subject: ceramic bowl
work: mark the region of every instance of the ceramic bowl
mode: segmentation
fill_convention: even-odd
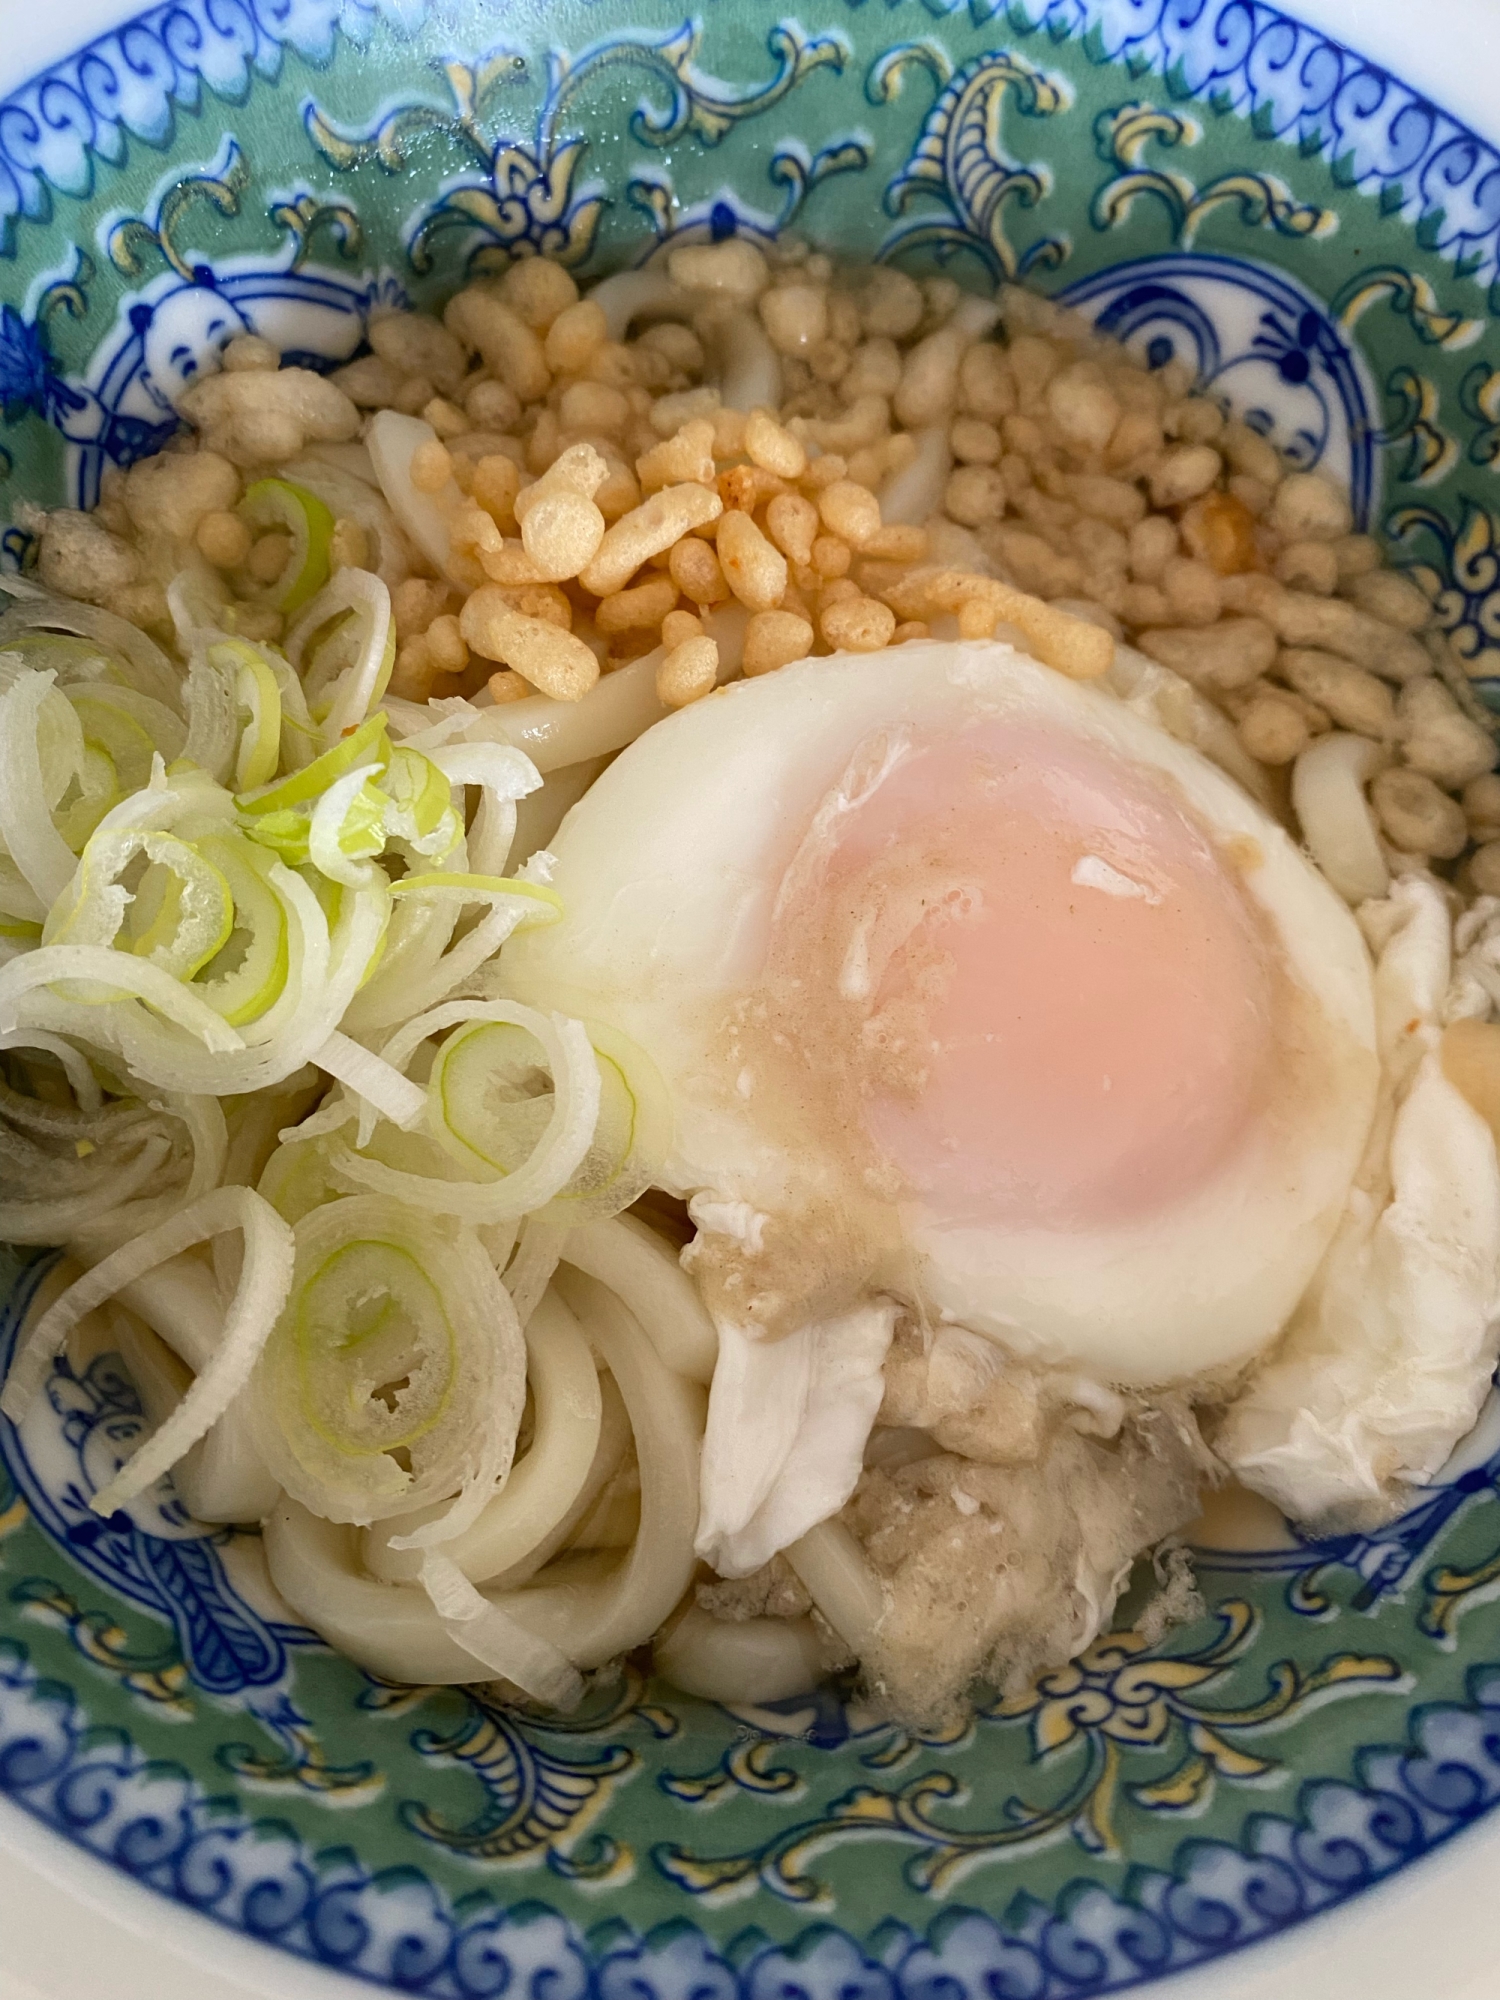
[[[140,1429],[135,1391],[114,1357],[59,1374],[19,1435],[0,1420],[0,1818],[10,1834],[35,1823],[153,1892],[135,1927],[206,1925],[403,1993],[462,2000],[522,1991],[551,2000],[1031,2000],[1122,1991],[1222,1959],[1385,1882],[1483,1815],[1500,1794],[1500,1423],[1493,1414],[1407,1515],[1379,1535],[1305,1544],[1268,1511],[1201,1532],[1205,1618],[1149,1645],[1128,1621],[1032,1690],[929,1738],[874,1720],[840,1687],[754,1712],[695,1703],[634,1669],[566,1720],[510,1712],[469,1691],[381,1685],[326,1650],[275,1601],[254,1533],[200,1530],[166,1488],[104,1522],[86,1507]],[[771,0],[490,7],[411,0],[175,0],[121,26],[118,7],[83,5],[73,49],[27,80],[0,49],[0,520],[23,499],[88,506],[108,465],[128,465],[171,435],[176,394],[231,335],[249,328],[320,367],[355,355],[375,305],[440,300],[465,273],[543,251],[585,275],[647,258],[666,244],[795,230],[843,253],[947,270],[973,288],[1018,278],[1066,298],[1156,364],[1184,356],[1210,394],[1350,489],[1357,519],[1427,586],[1483,698],[1500,708],[1499,353],[1487,337],[1500,251],[1500,155],[1416,89],[1271,6],[1238,0],[870,0],[784,20]],[[0,1370],[46,1259],[0,1264]],[[27,560],[24,506],[2,536],[6,561]]]

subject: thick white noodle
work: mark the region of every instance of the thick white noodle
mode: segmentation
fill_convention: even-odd
[[[881,514],[885,525],[922,525],[941,507],[945,486],[954,466],[946,426],[935,426],[917,433],[917,453],[909,465],[889,477],[880,491]]]
[[[824,1675],[820,1644],[811,1620],[761,1617],[738,1622],[716,1619],[697,1605],[690,1605],[655,1647],[655,1665],[678,1689],[705,1699],[728,1704],[757,1704],[784,1700],[813,1689]]]
[[[600,679],[580,701],[566,702],[538,696],[507,704],[476,704],[475,717],[464,732],[467,742],[499,741],[523,751],[542,775],[614,754],[674,712],[658,701],[654,679],[664,651],[657,649]],[[717,641],[720,653],[718,680],[721,685],[739,672],[744,630],[750,616],[743,606],[731,604],[710,612],[704,621],[706,634]]]
[[[699,1451],[706,1411],[702,1390],[667,1371],[633,1315],[614,1294],[584,1274],[563,1265],[555,1286],[614,1375],[630,1416],[640,1468],[640,1528],[627,1557],[597,1586],[544,1588],[541,1582],[515,1595],[516,1614],[561,1645],[581,1667],[601,1665],[651,1636],[684,1594],[696,1567],[692,1546],[697,1524]]]
[[[885,1609],[884,1588],[852,1533],[838,1520],[829,1520],[820,1524],[783,1552],[786,1560],[801,1580],[823,1616],[856,1655],[863,1659],[871,1652]]]
[[[605,313],[608,340],[623,341],[636,318],[649,314],[654,319],[675,318],[685,321],[690,317],[693,296],[676,285],[660,270],[633,270],[616,273],[590,288],[589,299]]]
[[[514,703],[479,706],[464,735],[470,743],[489,741],[507,743],[524,752],[539,772],[543,774],[618,751],[670,712],[656,699],[655,674],[664,652],[660,648],[599,680],[580,701],[566,702],[536,695]]]
[[[71,1331],[87,1313],[147,1271],[227,1228],[242,1230],[245,1249],[241,1282],[224,1315],[212,1352],[180,1406],[90,1502],[92,1509],[106,1515],[147,1488],[211,1428],[245,1385],[290,1289],[294,1240],[288,1226],[261,1196],[246,1188],[220,1188],[177,1217],[112,1254],[74,1284],[42,1315],[16,1358],[0,1398],[0,1409],[18,1423],[45,1379],[50,1364]]]
[[[446,569],[450,552],[449,522],[463,497],[451,479],[438,494],[420,493],[411,481],[410,466],[415,450],[435,438],[435,431],[422,419],[392,410],[377,411],[366,426],[366,449],[384,497],[402,529],[440,576]]]
[[[446,1631],[479,1664],[512,1683],[534,1699],[560,1710],[575,1708],[584,1693],[583,1679],[566,1654],[484,1597],[449,1559],[431,1552],[423,1560],[422,1584]]]
[[[1363,789],[1389,761],[1389,751],[1364,737],[1336,732],[1321,737],[1297,757],[1292,774],[1292,803],[1304,839],[1321,873],[1350,904],[1386,895],[1391,880],[1375,821]]]
[[[776,409],[783,401],[783,377],[780,357],[772,344],[757,313],[739,309],[719,321],[710,342],[717,364],[722,402],[726,408],[747,413],[757,408]]]
[[[284,1493],[264,1523],[264,1551],[273,1584],[290,1609],[340,1652],[370,1673],[385,1679],[417,1685],[461,1684],[486,1677],[476,1671],[474,1658],[449,1635],[422,1588],[378,1582],[363,1572],[357,1559],[358,1529],[323,1519]]]
[[[710,1385],[718,1352],[718,1334],[695,1286],[669,1247],[643,1222],[634,1216],[623,1215],[578,1226],[568,1235],[566,1261],[616,1292],[639,1320],[665,1366],[692,1381]]]
[[[564,1567],[566,1580],[483,1594],[516,1621],[563,1652],[581,1669],[603,1664],[651,1636],[684,1595],[695,1569],[692,1547],[697,1515],[697,1456],[703,1421],[702,1392],[666,1371],[628,1309],[585,1275],[563,1269],[557,1287],[616,1377],[635,1435],[641,1471],[641,1521],[637,1538],[625,1559],[571,1558]],[[360,1569],[356,1534],[284,1499],[266,1523],[265,1549],[273,1581],[291,1607],[345,1655],[382,1677],[433,1685],[475,1680],[475,1659],[448,1634],[420,1587],[379,1582]]]
[[[602,1399],[598,1374],[576,1319],[553,1293],[544,1296],[526,1327],[528,1374],[535,1414],[532,1444],[472,1526],[444,1546],[444,1554],[476,1583],[498,1576],[522,1562],[560,1524],[585,1488],[601,1438]],[[363,1537],[363,1559],[373,1575],[384,1581],[408,1583],[420,1581],[420,1553],[392,1545],[436,1516],[439,1509],[428,1508],[372,1526]]]
[[[237,1400],[171,1470],[174,1487],[193,1517],[205,1523],[254,1525],[264,1519],[276,1502],[282,1489],[259,1452],[246,1406]]]
[[[122,1357],[141,1395],[148,1419],[158,1425],[171,1415],[191,1387],[192,1373],[206,1362],[223,1317],[222,1301],[205,1266],[190,1252],[123,1288],[115,1321]],[[276,1503],[281,1489],[255,1447],[246,1405],[238,1398],[172,1468],[172,1485],[192,1516],[205,1523],[259,1523]]]

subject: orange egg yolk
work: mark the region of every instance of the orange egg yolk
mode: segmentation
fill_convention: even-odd
[[[860,1082],[867,1135],[904,1190],[959,1223],[1084,1227],[1120,1223],[1189,1195],[1244,1141],[1268,1088],[1275,1021],[1273,958],[1238,874],[1161,776],[1044,725],[991,721],[951,738],[907,749],[878,783],[830,817],[819,870],[825,959]]]

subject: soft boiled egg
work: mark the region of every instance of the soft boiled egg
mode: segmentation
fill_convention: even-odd
[[[990,1338],[1017,1357],[1120,1388],[1224,1384],[1279,1334],[1329,1246],[1370,1129],[1379,1072],[1369,956],[1353,917],[1283,830],[1217,767],[1100,687],[1069,681],[1002,643],[915,643],[874,655],[822,657],[726,688],[652,729],[614,762],[569,814],[552,845],[565,918],[508,946],[504,973],[516,996],[621,1030],[649,1053],[670,1090],[677,1136],[661,1180],[690,1201],[700,1229],[695,1270],[723,1333],[777,1341],[882,1295]]]

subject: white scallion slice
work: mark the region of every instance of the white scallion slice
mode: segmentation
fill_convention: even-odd
[[[22,1025],[20,1011],[30,996],[50,986],[65,988],[73,981],[88,981],[143,1001],[165,1020],[196,1038],[208,1056],[229,1055],[244,1048],[242,1037],[171,973],[145,960],[104,946],[44,945],[0,968],[0,1034]],[[166,1088],[181,1079],[169,1074],[156,1079]],[[50,1025],[39,1018],[34,1025]]]
[[[531,1121],[536,1134],[529,1152],[507,1151],[516,1163],[507,1170],[469,1147],[466,1162],[486,1178],[482,1183],[453,1182],[394,1170],[343,1147],[335,1147],[336,1170],[353,1185],[367,1187],[431,1212],[461,1216],[474,1223],[489,1223],[539,1210],[568,1183],[587,1155],[599,1113],[601,1075],[583,1026],[558,1015],[546,1015],[512,1002],[461,1003],[470,1023],[459,1034],[469,1033],[474,1024],[494,1023],[523,1031],[535,1046],[526,1054],[524,1043],[504,1045],[507,1059],[514,1053],[526,1066],[523,1088],[549,1074],[551,1085],[544,1116]],[[446,1120],[441,1083],[429,1082],[429,1129],[445,1148],[464,1144],[450,1133],[445,1140]],[[546,1068],[538,1070],[537,1049]]]
[[[0,696],[0,838],[23,877],[46,906],[65,890],[75,867],[75,856],[53,822],[52,811],[76,768],[82,752],[82,731],[72,707],[54,688],[53,674],[21,673]],[[50,725],[54,731],[70,728],[74,741],[57,740],[49,753],[46,737]]]
[[[248,1188],[217,1188],[165,1223],[121,1247],[68,1288],[38,1320],[16,1356],[0,1394],[0,1411],[19,1425],[45,1381],[53,1361],[72,1329],[94,1308],[149,1271],[227,1229],[241,1229],[246,1235],[245,1277],[228,1314],[214,1359],[198,1378],[203,1388],[194,1416],[218,1403],[211,1417],[180,1446],[184,1452],[242,1387],[281,1308],[291,1281],[292,1232],[266,1201]],[[132,1487],[142,1492],[171,1462],[169,1457]],[[108,1493],[118,1505],[117,1480],[95,1497],[100,1505]]]
[[[386,1061],[337,1031],[315,1051],[312,1060],[401,1129],[410,1129],[421,1123],[427,1107],[426,1092]]]
[[[63,690],[79,718],[86,744],[105,750],[114,765],[121,790],[129,794],[149,785],[154,757],[159,754],[167,764],[182,756],[187,734],[181,719],[163,704],[128,688],[106,685],[70,686]]]
[[[508,1470],[525,1394],[525,1345],[493,1267],[473,1231],[445,1217],[419,1214],[381,1197],[357,1196],[314,1208],[296,1224],[297,1256],[291,1297],[257,1371],[254,1406],[260,1449],[285,1490],[327,1519],[364,1524],[457,1494],[472,1494],[476,1512]]]
[[[365,571],[345,567],[311,600],[286,638],[286,655],[301,676],[311,716],[322,725],[325,742],[336,745],[348,730],[364,722],[383,696],[394,665],[396,637],[389,592],[379,578]]]
[[[562,911],[561,899],[547,887],[513,878],[482,877],[454,871],[432,870],[406,876],[391,886],[392,902],[404,915],[413,903],[489,902],[489,913],[449,950],[442,950],[452,932],[452,923],[406,930],[403,940],[413,947],[386,968],[359,1001],[348,1025],[361,1034],[405,1020],[441,1004],[449,993],[480,971],[513,933],[532,924],[555,922]]]
[[[279,684],[271,665],[255,649],[240,641],[226,641],[213,649],[217,664],[233,665],[237,714],[242,718],[239,746],[232,779],[237,792],[258,788],[274,779],[280,760],[282,728],[282,706]]]
[[[0,616],[0,652],[20,645],[23,651],[57,635],[74,635],[93,642],[94,655],[103,663],[104,677],[132,688],[175,711],[180,707],[180,672],[147,634],[121,617],[101,608],[41,594],[15,603]],[[74,677],[57,654],[47,659],[39,652],[27,664],[57,667],[60,680]]]
[[[395,748],[380,785],[388,800],[385,819],[387,836],[400,842],[412,854],[430,863],[446,859],[464,838],[463,820],[454,807],[452,784],[437,762],[406,745]]]
[[[269,880],[273,862],[265,850],[238,835],[207,836],[196,843],[200,855],[217,869],[229,887],[233,904],[233,926],[219,954],[205,962],[194,979],[194,989],[230,1024],[237,1027],[262,1019],[285,991],[290,968],[289,927],[286,907]]]
[[[143,1492],[209,1434],[247,1384],[290,1288],[293,1263],[293,1231],[252,1189],[230,1187],[206,1196],[196,1211],[207,1234],[238,1226],[244,1243],[239,1283],[226,1311],[214,1352],[173,1414],[155,1431],[90,1503],[92,1510],[105,1517]],[[210,1209],[210,1204],[221,1204],[224,1215]]]
[[[554,1106],[544,1056],[532,1032],[513,1023],[476,1021],[449,1036],[434,1063],[429,1083],[433,1134],[455,1157],[481,1172],[511,1173],[534,1152]],[[584,1023],[595,1055],[600,1084],[598,1117],[587,1152],[565,1184],[541,1212],[545,1220],[564,1226],[621,1211],[642,1194],[670,1148],[671,1128],[666,1091],[648,1058],[624,1037],[603,1026]]]
[[[43,930],[43,945],[112,946],[162,968],[178,980],[189,980],[223,949],[233,930],[234,898],[222,871],[190,844],[169,833],[147,830],[98,833],[89,841],[66,892],[55,902]],[[137,862],[144,866],[133,888],[126,888],[125,879]]]
[[[334,516],[324,501],[305,487],[286,479],[270,478],[257,481],[247,489],[236,512],[253,531],[279,530],[289,538],[290,546],[284,567],[271,583],[257,588],[249,584],[240,595],[269,603],[288,616],[298,612],[325,585],[329,577]]]
[[[452,783],[481,787],[481,802],[469,836],[469,862],[475,874],[502,874],[515,836],[517,802],[541,788],[542,776],[530,759],[510,744],[485,743],[435,749],[431,754],[433,762]]]

